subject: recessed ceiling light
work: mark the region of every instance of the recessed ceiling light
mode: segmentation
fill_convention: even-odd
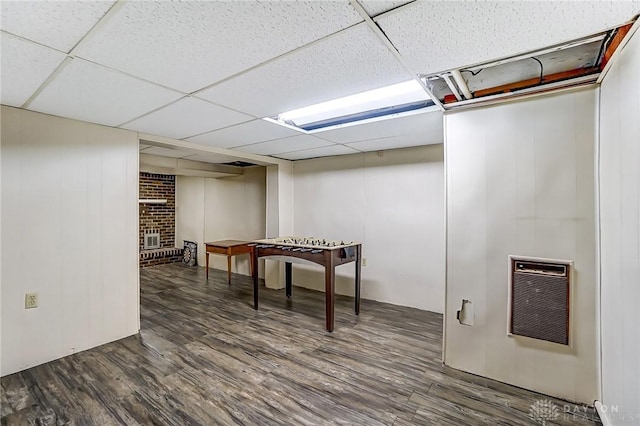
[[[268,121],[306,131],[317,131],[344,124],[367,120],[374,118],[414,111],[434,105],[429,97],[417,81],[412,80],[316,104],[290,111],[284,112],[275,117],[264,118]]]

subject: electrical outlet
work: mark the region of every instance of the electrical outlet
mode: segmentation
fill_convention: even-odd
[[[38,293],[26,293],[25,296],[25,309],[29,309],[38,307]]]
[[[362,266],[367,266],[367,258],[364,258],[363,256],[362,261]]]

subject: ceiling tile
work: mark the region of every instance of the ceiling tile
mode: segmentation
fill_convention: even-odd
[[[269,155],[281,153],[327,146],[333,143],[313,136],[303,134],[287,138],[238,147],[235,150],[262,155]]]
[[[78,48],[78,55],[91,60],[182,91],[191,92],[359,22],[361,18],[347,1],[302,1],[298,2],[280,1],[252,1],[237,2],[210,1],[206,2],[128,2],[102,27],[100,32]]]
[[[623,23],[631,19],[640,8],[640,2],[607,1],[597,2],[515,2],[493,1],[465,2],[449,1],[427,1],[412,3],[393,12],[379,17],[376,21],[415,72],[428,74],[522,53],[590,35]]]
[[[257,119],[249,122],[243,123],[190,138],[186,140],[212,146],[227,148],[245,145],[293,136],[301,134],[300,132],[278,125],[271,123],[261,119]]]
[[[189,160],[205,162],[214,163],[224,163],[236,161],[240,159],[237,157],[227,156],[220,154],[215,153],[211,153],[198,152],[198,153],[192,154],[183,158]]]
[[[74,59],[64,66],[57,76],[51,81],[28,107],[33,110],[90,122],[113,126],[118,125],[175,100],[183,95],[178,93],[134,78],[79,59]]]
[[[114,3],[113,1],[1,1],[1,29],[47,46],[55,48],[68,53],[104,15]]]
[[[442,143],[442,141],[429,140],[424,134],[405,134],[407,135],[402,135],[376,139],[352,143],[347,144],[347,146],[363,151],[374,151],[391,149],[409,147],[433,144]]]
[[[63,61],[66,55],[57,51],[24,40],[4,33],[0,33],[1,66],[0,99],[1,104],[21,107],[28,99]]]
[[[179,139],[217,129],[253,119],[253,117],[215,105],[199,99],[186,97],[157,111],[125,124],[123,128]]]
[[[272,116],[278,113],[324,101],[389,85],[408,80],[412,78],[365,24],[361,24],[354,27],[237,77],[233,78],[196,95],[217,103],[261,117]]]
[[[396,8],[405,4],[410,3],[415,0],[361,0],[359,1],[369,16],[374,17],[392,9]]]
[[[277,154],[276,157],[289,160],[297,160],[321,157],[342,155],[358,153],[360,151],[341,145],[333,145],[331,146],[323,147],[292,152]]]
[[[318,133],[316,135],[325,139],[340,143],[348,143],[394,136],[412,134],[424,134],[427,139],[431,140],[435,143],[442,143],[443,137],[443,120],[441,111],[431,111],[412,115],[386,119],[369,123],[347,126]]]
[[[194,154],[191,150],[185,149],[184,150],[176,148],[176,149],[155,146],[151,146],[141,151],[142,154],[147,154],[175,158],[180,158],[189,156]]]

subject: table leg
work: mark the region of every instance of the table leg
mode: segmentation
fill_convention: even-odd
[[[333,255],[327,250],[329,254],[325,267],[325,293],[326,313],[325,311],[326,319],[326,330],[331,333],[334,329],[335,289],[335,268],[333,260]]]
[[[252,254],[250,251],[249,255],[249,259],[250,275],[253,276],[253,263]]]
[[[209,264],[209,252],[206,252],[206,269],[205,267],[206,273],[206,278],[208,281]]]
[[[362,256],[361,247],[359,244],[356,248],[357,253],[355,269],[355,314],[359,316],[360,306],[361,279],[361,262]]]
[[[292,294],[292,263],[290,262],[285,262],[285,278],[286,294],[287,298],[290,298]]]
[[[230,287],[231,281],[231,257],[233,257],[229,254],[227,254],[227,258],[228,276],[228,284]]]
[[[253,286],[254,306],[254,310],[258,310],[259,291],[258,278],[258,257],[257,248],[254,248],[250,255],[251,257],[251,262],[253,266]]]

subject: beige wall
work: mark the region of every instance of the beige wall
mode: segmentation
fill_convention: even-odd
[[[444,204],[443,145],[439,145],[384,151],[382,156],[372,153],[300,161],[294,162],[294,235],[362,242],[367,265],[362,268],[362,298],[375,300],[437,312],[443,312],[444,290]],[[294,284],[319,290],[324,290],[323,268],[313,266],[305,267],[295,264],[293,275]],[[340,294],[353,295],[354,264],[349,264],[336,268],[336,291]]]
[[[246,168],[244,174],[237,177],[215,179],[211,178],[176,176],[176,246],[182,246],[183,239],[198,242],[198,265],[205,266],[205,242],[226,239],[252,240],[265,237],[266,209],[266,181],[264,167]],[[249,275],[249,263],[248,256],[234,256],[231,270],[244,274]],[[210,267],[227,270],[226,257],[213,255],[210,258]]]
[[[459,369],[569,400],[590,403],[597,397],[597,362],[595,208],[595,181],[594,170],[596,98],[594,90],[583,90],[483,108],[447,114],[445,120],[447,207],[447,296],[445,318],[445,364]],[[507,336],[508,255],[574,260],[572,348],[529,338]],[[463,299],[471,300],[475,316],[473,326],[460,325],[455,317]]]
[[[624,49],[602,83],[600,99],[600,157],[599,161],[601,240],[601,293],[602,401],[608,408],[608,414],[613,424],[640,424],[640,319],[637,308],[640,297],[640,34],[636,33]]]
[[[138,199],[138,142],[136,133],[2,106],[1,157],[2,193],[2,276],[2,354],[1,375],[8,374],[136,333],[139,328],[139,288],[137,259]],[[24,302],[26,292],[38,292],[39,308],[24,310]]]

